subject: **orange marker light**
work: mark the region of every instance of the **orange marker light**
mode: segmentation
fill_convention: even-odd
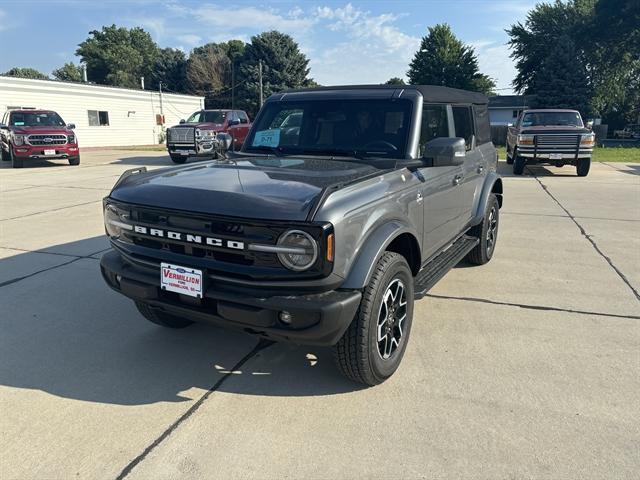
[[[327,238],[327,252],[326,257],[328,261],[333,262],[334,258],[334,234],[330,234]]]

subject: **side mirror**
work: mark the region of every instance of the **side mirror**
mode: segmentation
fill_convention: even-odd
[[[69,123],[68,125],[67,123],[67,128],[72,130],[76,128],[76,125],[73,123]]]
[[[466,154],[466,146],[464,138],[458,138],[443,137],[437,138],[430,141],[425,145],[425,149],[423,155],[423,159],[432,160],[433,167],[440,166],[454,166],[463,164]]]
[[[239,119],[233,119],[228,121],[228,125],[231,126],[239,125],[241,123]]]
[[[185,119],[180,119],[179,123],[182,124],[186,123]]]
[[[224,152],[228,151],[231,147],[233,142],[233,140],[232,136],[226,133],[218,133],[216,137],[218,142],[218,150],[224,153]]]

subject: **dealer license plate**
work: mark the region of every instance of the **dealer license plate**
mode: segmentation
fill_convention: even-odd
[[[44,151],[44,155],[48,156],[57,154],[55,149],[45,149]]]
[[[165,263],[161,263],[161,289],[198,298],[202,298],[203,287],[202,286],[203,275],[201,270]]]
[[[563,158],[562,154],[556,153],[551,153],[549,156],[550,160],[560,160]]]

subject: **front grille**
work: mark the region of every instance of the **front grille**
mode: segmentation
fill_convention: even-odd
[[[174,127],[169,129],[169,133],[168,138],[169,142],[174,143],[186,143],[193,144],[195,140],[195,129],[192,127]]]
[[[537,146],[570,147],[574,147],[579,144],[580,139],[581,135],[547,135],[541,134],[536,136]]]
[[[63,145],[67,143],[67,136],[65,135],[55,134],[57,135],[29,135],[27,138],[28,144],[36,146],[59,145]]]

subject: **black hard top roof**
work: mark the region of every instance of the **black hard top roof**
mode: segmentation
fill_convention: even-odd
[[[274,100],[289,100],[288,96],[318,92],[341,94],[351,97],[381,96],[388,92],[388,96],[402,97],[402,94],[407,91],[416,91],[420,92],[426,102],[443,103],[488,104],[488,97],[481,93],[435,85],[350,85],[344,86],[319,87],[304,89],[288,90],[274,95],[270,98]]]

